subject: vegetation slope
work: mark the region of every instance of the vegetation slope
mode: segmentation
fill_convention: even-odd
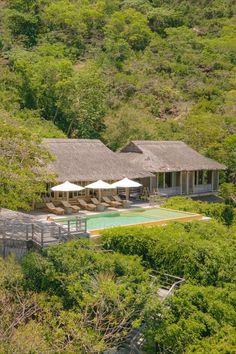
[[[6,120],[19,131],[20,140],[22,139],[21,128],[25,128],[31,141],[46,137],[57,137],[100,138],[113,149],[118,148],[132,139],[181,139],[202,153],[226,164],[230,168],[225,176],[227,180],[235,181],[236,111],[235,105],[236,89],[236,49],[235,45],[236,25],[236,8],[234,0],[203,0],[199,1],[165,0],[5,0],[0,3],[0,113],[1,121]],[[12,173],[5,162],[5,180],[1,181],[4,186]],[[9,124],[1,129],[1,139],[8,134]],[[0,156],[3,161],[8,153],[4,149]],[[8,199],[2,198],[1,202],[6,205]],[[30,193],[35,189],[31,186]]]
[[[226,219],[226,226],[223,220],[199,221],[184,223],[174,223],[166,226],[113,228],[103,232],[102,245],[108,250],[104,253],[100,247],[78,241],[72,241],[45,249],[40,253],[28,253],[18,264],[11,258],[6,260],[0,259],[1,270],[0,275],[0,352],[6,354],[24,354],[39,353],[46,354],[79,353],[103,353],[107,350],[123,345],[132,328],[138,328],[142,325],[145,341],[143,351],[147,353],[184,354],[235,354],[236,338],[236,290],[235,286],[236,242],[236,232],[235,223],[229,226]],[[164,302],[160,302],[158,295],[159,282],[153,281],[153,270],[185,278],[185,283]],[[220,208],[217,204],[214,214],[217,220],[220,213]],[[197,208],[197,203],[191,206]],[[176,203],[181,207],[178,199]]]

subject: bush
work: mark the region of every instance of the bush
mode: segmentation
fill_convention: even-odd
[[[223,198],[224,198],[226,203],[229,204],[236,206],[236,201],[235,203],[232,199],[232,197],[235,197],[236,199],[236,186],[232,183],[224,183],[220,186],[219,195]]]
[[[127,256],[119,254],[102,253],[96,250],[81,248],[81,242],[73,241],[47,248],[42,254],[32,253],[25,256],[22,262],[22,267],[25,280],[25,289],[32,290],[40,294],[46,294],[52,304],[56,301],[56,305],[62,310],[56,316],[57,321],[62,320],[61,330],[65,336],[70,336],[72,341],[71,348],[68,352],[77,352],[76,347],[82,352],[97,353],[109,348],[111,341],[114,346],[120,343],[134,325],[139,325],[141,318],[141,312],[152,291],[148,270],[144,269],[139,258],[135,256]]]
[[[202,214],[215,219],[220,222],[226,225],[231,225],[234,221],[236,217],[235,211],[231,205],[227,205],[223,203],[210,203],[199,201],[195,201],[188,197],[172,197],[167,200],[162,206],[165,208],[169,208]]]
[[[235,342],[234,330],[236,311],[234,291],[235,293],[235,285],[227,285],[223,288],[193,286],[186,283],[180,290],[176,291],[175,296],[171,297],[168,302],[168,306],[161,308],[153,304],[149,303],[145,311],[146,324],[147,353],[153,353],[153,338],[157,344],[158,353],[174,354],[191,353],[221,353],[225,354],[234,352]]]
[[[164,227],[150,227],[152,228],[139,227],[115,228],[103,231],[102,240],[104,247],[110,249],[126,254],[135,254],[141,256],[145,265],[159,271],[164,272],[183,277],[194,283],[206,285],[214,285],[232,281],[234,277],[234,271],[233,273],[235,254],[234,255],[235,248],[234,237],[225,226],[213,221],[204,221],[182,224],[178,223],[174,223]]]

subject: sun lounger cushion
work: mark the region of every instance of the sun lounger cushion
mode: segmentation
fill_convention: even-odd
[[[80,209],[78,206],[72,205],[67,201],[61,201],[61,204],[66,208],[70,208],[73,210],[71,211],[78,212]]]
[[[105,207],[109,207],[109,204],[104,202],[100,202],[97,198],[91,198],[92,203],[95,205],[103,205]]]
[[[78,199],[78,201],[83,208],[91,211],[96,209],[96,205],[90,203],[86,203],[83,199]]]
[[[103,197],[103,200],[110,205],[115,206],[113,207],[117,207],[122,206],[122,203],[115,201],[110,200],[108,197]]]
[[[64,209],[59,207],[54,207],[56,206],[52,203],[46,203],[46,205],[49,211],[50,211],[55,214],[63,214],[65,213]]]

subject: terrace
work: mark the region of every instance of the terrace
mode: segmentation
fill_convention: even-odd
[[[52,214],[36,210],[29,213],[16,212],[2,208],[0,215],[0,251],[3,257],[13,251],[20,258],[30,248],[36,248],[46,247],[73,239],[86,238],[93,238],[99,236],[103,229],[115,227],[142,225],[148,227],[155,225],[164,225],[172,221],[182,221],[201,220],[203,216],[196,214],[165,209],[153,203],[142,202],[140,201],[133,204],[131,208],[127,209],[119,208],[112,208],[107,212],[92,212],[85,210],[81,211],[75,215],[63,216],[56,216]]]

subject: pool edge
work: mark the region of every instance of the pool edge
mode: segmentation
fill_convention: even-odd
[[[175,221],[185,222],[189,221],[198,220],[202,220],[203,216],[200,214],[194,214],[186,212],[187,213],[191,215],[187,216],[182,216],[170,219],[164,219],[156,221],[152,221],[144,222],[136,224],[131,224],[116,226],[110,226],[112,227],[98,229],[88,230],[90,237],[99,236],[102,231],[114,228],[121,227],[128,227],[133,226],[131,227],[142,226],[149,226],[162,225]],[[168,210],[172,210],[173,212],[173,208]]]

